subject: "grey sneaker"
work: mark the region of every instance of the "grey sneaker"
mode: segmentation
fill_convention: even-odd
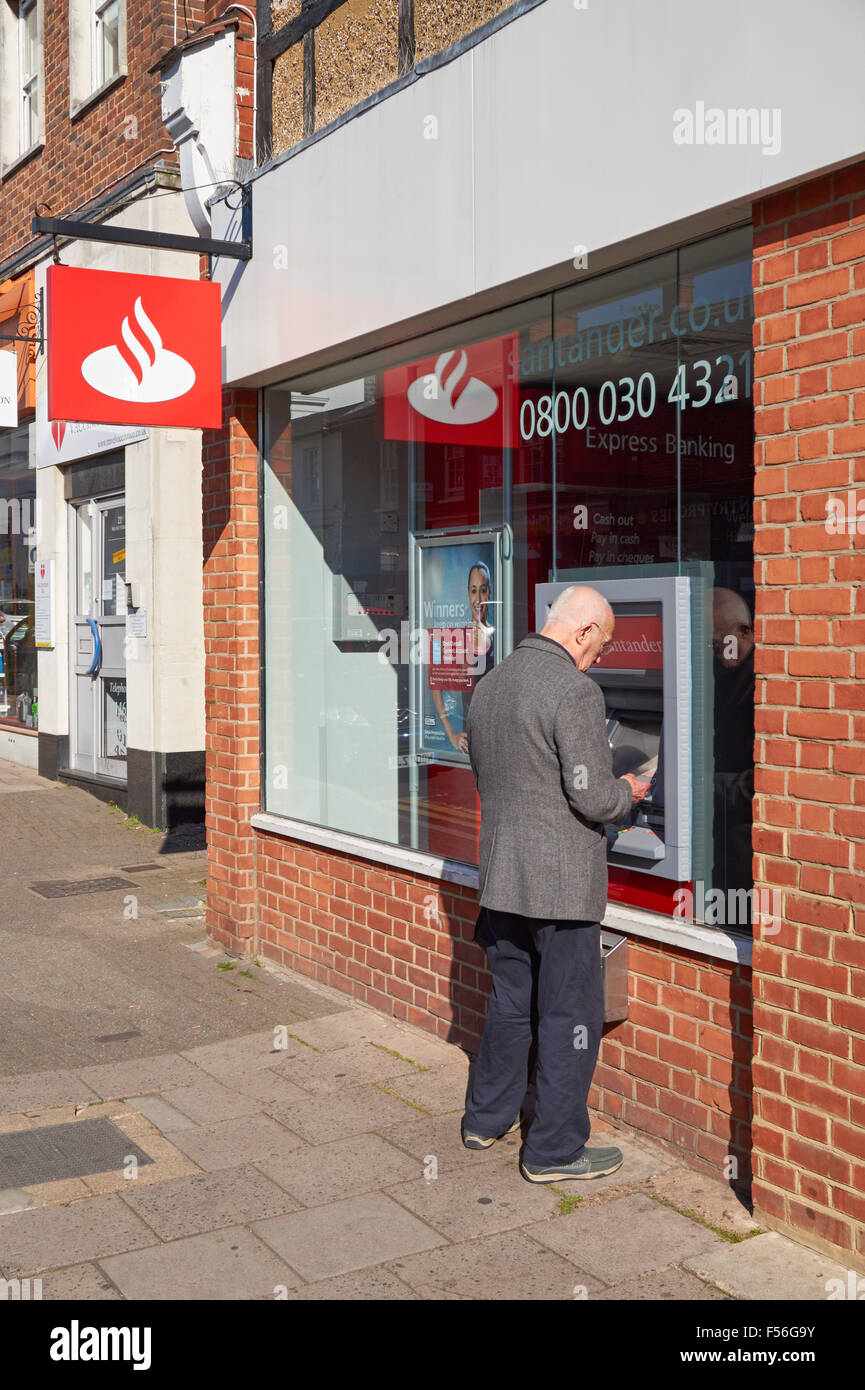
[[[585,1148],[579,1159],[570,1164],[548,1165],[538,1165],[521,1162],[520,1167],[521,1174],[526,1180],[536,1183],[549,1183],[567,1180],[588,1180],[611,1174],[618,1170],[623,1164],[623,1154],[617,1147],[599,1147],[597,1148]]]
[[[497,1138],[505,1137],[503,1135],[488,1137],[480,1136],[465,1129],[464,1119],[461,1123],[461,1136],[464,1147],[474,1150],[486,1149],[496,1142]],[[520,1128],[521,1120],[519,1114],[510,1127],[504,1133],[509,1134]]]

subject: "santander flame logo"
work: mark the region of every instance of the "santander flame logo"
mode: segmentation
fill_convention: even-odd
[[[128,316],[123,319],[120,336],[122,341],[99,349],[89,354],[81,364],[81,374],[88,385],[101,394],[123,401],[154,403],[173,400],[187,393],[195,383],[196,373],[191,364],[180,356],[164,348],[160,334],[145,312],[139,295],[133,307],[134,327]]]
[[[498,409],[499,401],[496,392],[486,383],[476,377],[467,376],[468,359],[465,350],[443,352],[437,359],[433,372],[419,377],[408,386],[407,397],[413,409],[426,418],[443,424],[472,425],[487,419]]]
[[[55,421],[50,423],[50,431],[57,451],[60,451],[66,431],[66,423]]]

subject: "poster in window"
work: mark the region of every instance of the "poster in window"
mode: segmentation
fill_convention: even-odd
[[[421,749],[467,764],[466,722],[475,686],[501,657],[501,636],[496,614],[500,614],[498,536],[486,533],[432,541],[419,540],[419,578],[420,624],[425,632],[425,662],[420,683]]]

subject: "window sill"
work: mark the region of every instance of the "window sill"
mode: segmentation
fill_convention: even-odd
[[[474,889],[478,888],[478,870],[472,866],[414,850],[370,840],[352,833],[333,830],[261,811],[251,816],[252,829],[345,853],[444,882],[452,882]],[[687,950],[696,954],[750,966],[752,938],[747,935],[685,922],[615,903],[608,905],[602,925],[631,937],[643,938]]]
[[[69,118],[72,122],[76,121],[103,98],[107,94],[126,80],[127,74],[126,66],[124,64],[117,73],[81,100],[70,100]]]
[[[45,139],[40,139],[13,160],[3,165],[0,177],[4,180],[16,172],[26,163],[41,153],[45,146]]]

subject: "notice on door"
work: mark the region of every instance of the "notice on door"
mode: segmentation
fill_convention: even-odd
[[[35,578],[34,593],[35,601],[34,644],[37,649],[51,649],[54,645],[53,582],[53,560],[37,560],[35,568]]]

